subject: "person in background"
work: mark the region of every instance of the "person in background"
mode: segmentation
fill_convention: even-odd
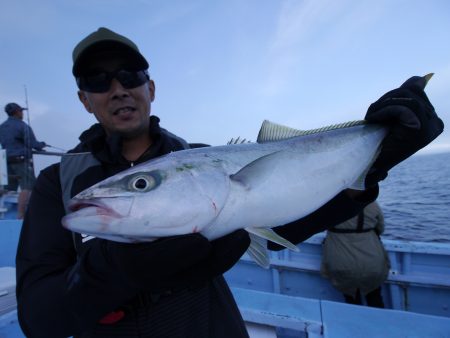
[[[239,230],[210,242],[198,233],[158,239],[152,242],[127,244],[73,233],[62,227],[61,218],[71,210],[65,207],[70,198],[97,182],[135,165],[190,146],[186,141],[162,128],[158,117],[152,114],[152,104],[155,99],[155,84],[148,71],[149,64],[134,42],[124,36],[102,27],[81,40],[74,48],[72,72],[78,86],[78,97],[87,112],[94,115],[98,122],[80,135],[80,143],[57,163],[41,171],[34,188],[21,231],[16,257],[18,317],[21,328],[28,337],[99,337],[230,338],[248,337],[244,322],[223,274],[234,265],[248,248],[250,240],[246,230]],[[399,89],[391,92],[369,110],[366,116],[368,120],[380,123],[390,122],[393,134],[385,140],[388,152],[382,150],[367,179],[367,189],[363,191],[345,190],[316,211],[300,220],[273,228],[277,233],[294,243],[298,243],[315,234],[354,216],[378,196],[378,181],[385,178],[389,169],[427,144],[442,132],[443,125],[423,92],[424,84],[422,78],[414,77],[403,89],[399,100]],[[404,120],[418,122],[412,127],[402,127]],[[267,247],[272,250],[283,249],[271,242]],[[395,105],[389,104],[389,98],[395,98]],[[412,102],[416,105],[410,108],[404,106]]]
[[[18,199],[17,214],[17,219],[23,219],[25,212],[32,188],[35,183],[36,179],[34,171],[32,155],[32,149],[41,150],[46,147],[46,143],[37,141],[31,127],[23,121],[23,111],[27,109],[22,107],[16,103],[7,103],[4,109],[8,116],[7,120],[0,125],[0,143],[6,151],[7,157],[8,183],[6,190],[11,191],[16,191],[20,188]]]
[[[323,257],[321,271],[323,276],[329,278],[335,288],[342,292],[347,303],[362,305],[362,296],[364,296],[368,306],[384,308],[381,292],[381,285],[386,280],[390,267],[389,259],[379,236],[384,232],[384,217],[379,204],[375,201],[367,206],[356,216],[328,230],[323,246]]]

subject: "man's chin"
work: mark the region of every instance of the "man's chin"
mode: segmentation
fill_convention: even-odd
[[[143,135],[148,135],[148,128],[149,130],[148,124],[146,127],[140,126],[132,128],[133,127],[125,128],[120,128],[116,129],[115,133],[124,139],[133,139],[139,137]]]

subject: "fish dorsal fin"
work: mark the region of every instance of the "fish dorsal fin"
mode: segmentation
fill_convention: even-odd
[[[245,139],[241,139],[240,137],[235,138],[237,139],[231,138],[227,143],[227,145],[239,144],[250,143],[252,142],[248,140],[244,138]]]
[[[284,126],[265,120],[262,125],[258,137],[257,142],[262,143],[282,140],[298,136],[302,136],[324,132],[332,130],[347,128],[359,125],[362,125],[366,123],[364,120],[359,120],[346,122],[327,126],[315,129],[307,130],[299,130]]]
[[[265,228],[261,228],[249,227],[244,229],[249,232],[251,243],[247,252],[257,264],[267,269],[270,265],[270,261],[267,248],[267,242],[268,240],[294,251],[299,252],[299,248],[287,240],[277,234],[271,229]]]
[[[302,135],[303,131],[281,125],[271,122],[267,120],[264,120],[257,137],[257,143],[262,143],[269,142],[286,139]]]

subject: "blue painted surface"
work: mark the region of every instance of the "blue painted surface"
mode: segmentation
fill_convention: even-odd
[[[26,337],[21,330],[17,319],[17,311],[13,311],[9,313],[2,316],[0,316],[0,337],[3,338],[21,338]]]
[[[22,222],[21,220],[9,219],[2,219],[0,222],[0,267],[10,266],[15,268],[15,260],[17,244],[20,233]],[[17,317],[17,311],[13,311],[0,316],[0,338],[23,338],[27,337],[23,333],[19,325]],[[16,215],[14,209],[4,216],[7,217],[12,218]]]
[[[389,253],[392,267],[387,280],[382,289],[384,302],[387,308],[414,312],[439,316],[450,317],[450,244],[410,242],[391,240],[383,240],[385,246]],[[285,250],[271,254],[271,270],[264,270],[257,266],[248,256],[244,256],[237,265],[226,274],[226,278],[231,286],[281,294],[302,297],[343,302],[343,297],[337,290],[333,288],[328,280],[323,278],[320,274],[321,255],[322,251],[321,244],[325,234],[319,234],[299,245],[300,253]]]
[[[328,338],[359,337],[371,338],[372,337],[395,338],[403,337],[432,338],[446,338],[450,337],[450,319],[442,317],[419,314],[395,310],[381,310],[363,306],[349,305],[336,302],[322,301],[322,310],[324,326],[323,337]]]
[[[303,333],[310,337],[339,338],[355,337],[374,338],[382,337],[387,338],[410,337],[446,337],[450,337],[450,318],[418,314],[403,311],[378,309],[362,306],[350,305],[342,303],[282,295],[246,289],[232,288],[233,293],[246,321],[293,329],[297,330],[299,335]]]
[[[245,321],[255,323],[268,325],[297,331],[298,336],[302,332],[310,335],[321,335],[322,329],[322,318],[319,300],[288,296],[271,293],[238,288],[232,288],[232,291],[238,305]]]
[[[0,220],[0,266],[15,266],[15,259],[17,244],[20,233],[22,221],[18,220]]]

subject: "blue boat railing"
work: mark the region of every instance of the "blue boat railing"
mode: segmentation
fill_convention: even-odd
[[[436,243],[409,242],[383,239],[383,243],[389,255],[391,263],[391,269],[387,280],[382,287],[383,298],[387,308],[433,315],[442,316],[450,318],[450,244]],[[271,268],[267,270],[261,268],[254,263],[249,256],[245,255],[236,266],[225,275],[231,286],[286,295],[316,299],[344,302],[343,296],[332,287],[331,283],[320,275],[322,244],[325,234],[318,234],[299,245],[300,253],[287,250],[271,253]]]

